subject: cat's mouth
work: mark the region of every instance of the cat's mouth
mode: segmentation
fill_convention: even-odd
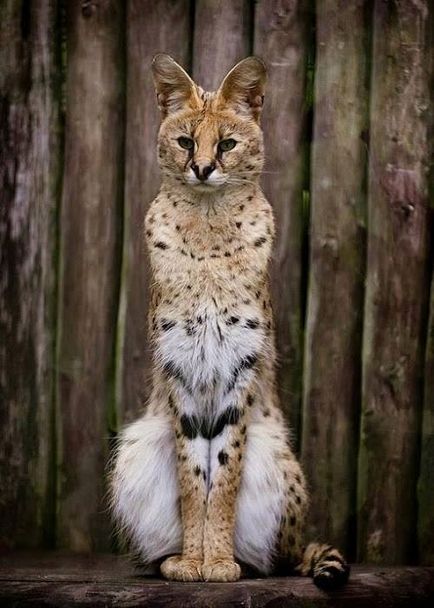
[[[203,192],[208,192],[219,189],[227,183],[227,176],[219,172],[213,172],[206,180],[198,179],[196,175],[191,170],[185,174],[184,178],[187,185],[188,185],[196,191]]]

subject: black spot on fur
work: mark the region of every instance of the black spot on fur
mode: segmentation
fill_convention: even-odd
[[[241,228],[242,224],[242,222],[236,222],[236,226],[237,228]]]
[[[163,331],[167,331],[174,327],[176,324],[176,322],[172,320],[162,319],[161,323],[161,327]]]
[[[254,402],[254,396],[249,393],[247,396],[247,402],[248,406],[252,406]]]
[[[234,387],[237,381],[240,374],[244,371],[253,368],[257,361],[257,356],[254,354],[249,355],[240,361],[240,362],[234,370],[232,374],[232,377],[227,386],[226,392],[230,392]]]
[[[218,454],[218,458],[220,465],[226,465],[228,461],[228,454],[222,450]]]
[[[246,321],[246,325],[245,325],[247,328],[254,329],[258,328],[259,324],[259,321],[256,319],[250,319]]]
[[[195,331],[196,331],[192,320],[187,320],[185,324],[185,330],[188,336],[194,335]]]
[[[179,367],[177,367],[173,361],[169,361],[163,365],[163,369],[167,376],[171,377],[179,381],[185,389],[189,392],[191,392],[191,390]]]
[[[239,409],[230,405],[223,414],[221,414],[214,424],[209,425],[209,421],[203,420],[200,428],[201,435],[206,439],[210,440],[218,436],[224,429],[226,425],[234,425],[238,423],[241,413]]]
[[[183,435],[189,439],[193,439],[197,436],[198,432],[198,428],[199,426],[196,417],[192,416],[191,417],[184,414],[181,417],[180,422]]]
[[[165,243],[161,241],[157,241],[159,242],[155,242],[154,245],[157,248],[159,248],[163,250],[168,249],[168,245]]]
[[[254,243],[255,247],[260,247],[267,241],[266,237],[259,237]]]
[[[167,375],[181,380],[182,376],[181,370],[177,367],[173,361],[169,361],[164,364],[164,370]]]
[[[201,470],[200,466],[196,466],[194,469],[194,473],[197,477],[198,476],[201,474]]]
[[[239,317],[235,316],[231,316],[230,318],[226,320],[226,324],[229,325],[235,324],[239,322]]]

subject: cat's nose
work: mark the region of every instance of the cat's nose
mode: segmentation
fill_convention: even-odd
[[[211,173],[214,171],[216,166],[214,162],[207,164],[198,164],[193,161],[191,167],[197,178],[201,181],[206,181]]]

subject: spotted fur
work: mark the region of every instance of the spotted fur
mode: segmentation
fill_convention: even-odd
[[[145,233],[153,279],[149,328],[154,350],[152,394],[145,415],[122,431],[112,474],[113,511],[136,553],[146,565],[162,559],[161,572],[168,579],[221,581],[238,580],[242,563],[267,576],[282,567],[285,572],[312,576],[317,584],[324,587],[338,586],[348,578],[348,567],[338,550],[318,544],[303,545],[303,529],[308,501],[305,480],[290,445],[289,433],[279,407],[275,385],[275,352],[272,313],[267,276],[274,235],[273,213],[257,182],[263,165],[263,140],[259,123],[266,71],[261,61],[251,57],[238,64],[226,77],[216,93],[204,93],[170,57],[161,54],[154,59],[153,72],[162,119],[158,142],[162,187],[146,215]]]

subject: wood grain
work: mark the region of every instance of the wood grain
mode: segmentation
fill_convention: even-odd
[[[310,242],[310,264],[305,345],[302,462],[310,484],[312,497],[308,530],[310,538],[321,538],[338,546],[347,553],[354,555],[355,545],[357,448],[360,399],[360,358],[362,327],[365,250],[365,197],[366,145],[363,140],[367,131],[369,91],[367,85],[367,1],[350,2],[325,0],[317,5],[316,24],[316,54],[314,124],[312,147]]]
[[[193,75],[196,82],[206,90],[211,91],[217,89],[223,78],[226,74],[236,63],[250,54],[251,22],[252,13],[250,0],[196,0],[195,5],[195,19],[193,53]]]
[[[316,606],[363,608],[367,606],[383,608],[413,606],[428,606],[434,592],[434,568],[371,568],[364,566],[354,566],[348,586],[336,592],[325,592],[317,589],[310,578],[288,577],[261,579],[244,579],[235,583],[177,583],[138,576],[124,558],[106,555],[90,556],[71,556],[55,554],[12,555],[7,553],[0,561],[0,601],[2,606],[83,606],[102,607],[111,606],[130,607],[139,605],[157,607],[175,606],[205,608],[216,607],[298,608]]]
[[[150,69],[152,57],[158,52],[166,52],[189,70],[191,8],[189,0],[163,0],[156,2],[146,2],[146,11],[142,0],[129,0],[127,14],[127,101],[124,238],[121,298],[118,329],[117,378],[117,400],[120,420],[124,422],[136,418],[150,393],[151,354],[146,338],[148,263],[145,255],[142,228],[146,209],[158,191],[160,180],[156,150],[159,116]]]
[[[52,463],[53,459],[53,364],[55,339],[56,253],[56,220],[61,162],[59,91],[56,76],[60,45],[56,29],[57,1],[37,0],[31,3],[10,0],[2,3],[0,11],[0,402],[0,425],[2,438],[0,444],[0,546],[23,545],[29,546],[52,542],[52,528],[54,512]]]
[[[416,4],[377,0],[374,5],[373,54],[371,107],[368,217],[369,215],[363,358],[362,409],[358,499],[359,515],[359,558],[367,561],[400,563],[414,560],[416,551],[416,486],[418,450],[422,401],[422,384],[425,328],[428,298],[428,256],[428,175],[429,151],[428,130],[430,89],[428,69],[429,63],[427,37],[432,17],[432,3],[422,0]]]
[[[104,475],[108,446],[107,418],[112,397],[113,361],[119,273],[122,180],[123,170],[123,9],[121,0],[108,0],[97,3],[67,3],[67,50],[65,163],[61,223],[61,288],[59,308],[58,394],[59,400],[58,424],[59,446],[57,545],[81,551],[109,548],[110,540],[107,506],[104,502]]]
[[[418,522],[419,562],[423,564],[434,564],[434,275],[431,284],[430,310],[428,326],[425,361],[425,369],[424,402],[421,441],[421,455],[420,470],[418,482]]]
[[[294,435],[294,443],[298,446],[300,413],[302,357],[302,194],[305,159],[306,115],[305,82],[308,45],[307,34],[310,17],[306,0],[259,0],[255,6],[254,53],[263,58],[268,68],[268,79],[263,116],[266,162],[263,184],[265,192],[274,209],[277,229],[277,242],[275,246],[272,273],[272,284],[276,326],[277,344],[280,364],[278,376],[278,385],[283,407],[288,416]]]

